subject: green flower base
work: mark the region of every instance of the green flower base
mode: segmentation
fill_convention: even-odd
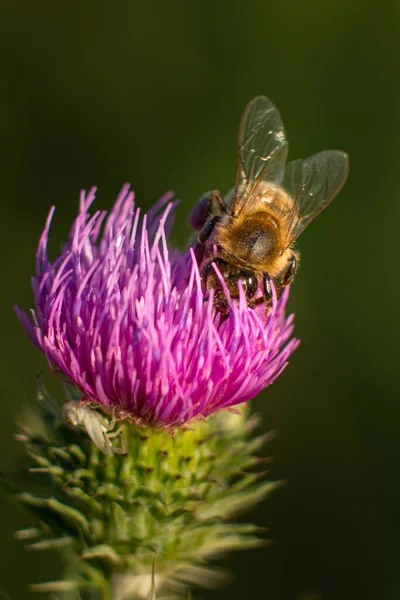
[[[257,503],[280,484],[263,481],[264,473],[258,470],[264,460],[254,456],[269,436],[254,437],[253,432],[258,418],[248,416],[248,406],[234,412],[222,411],[204,421],[197,420],[185,428],[176,430],[173,437],[165,430],[145,429],[120,421],[127,454],[105,455],[94,445],[84,428],[71,426],[63,417],[60,407],[39,385],[40,419],[29,419],[33,423],[24,425],[17,437],[24,445],[32,461],[31,478],[44,484],[42,494],[15,491],[17,499],[31,509],[39,520],[39,526],[17,532],[17,537],[25,542],[31,550],[58,550],[65,562],[64,580],[32,585],[31,590],[66,594],[63,598],[93,600],[126,600],[155,598],[152,577],[153,568],[157,598],[187,598],[189,589],[196,586],[216,587],[224,576],[222,571],[210,565],[210,561],[231,551],[253,548],[265,542],[257,536],[261,530],[253,525],[232,522],[234,517]],[[118,445],[118,437],[112,443]]]

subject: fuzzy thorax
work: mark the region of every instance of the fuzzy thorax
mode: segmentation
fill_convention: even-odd
[[[291,223],[293,202],[292,198],[281,188],[272,184],[264,184],[255,199],[250,202],[244,204],[243,209],[234,215],[224,215],[216,228],[215,235],[213,240],[220,250],[219,255],[233,265],[251,270],[258,274],[266,273],[273,278],[279,277],[287,267],[292,252],[288,243],[288,234]]]

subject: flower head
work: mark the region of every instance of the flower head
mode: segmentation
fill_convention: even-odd
[[[124,186],[110,214],[98,211],[91,216],[88,211],[95,198],[95,187],[87,194],[81,193],[79,213],[73,224],[68,241],[55,261],[51,263],[47,256],[47,242],[54,206],[50,212],[37,250],[36,273],[32,280],[35,302],[31,321],[23,310],[16,306],[16,311],[32,343],[44,353],[50,366],[80,391],[83,400],[111,409],[115,407],[121,417],[128,416],[139,424],[158,427],[180,425],[195,417],[205,417],[217,410],[233,406],[251,399],[276,379],[286,365],[289,357],[299,342],[289,339],[292,332],[292,317],[285,319],[284,310],[288,294],[287,289],[279,301],[275,296],[268,315],[264,307],[253,309],[248,307],[242,289],[239,301],[231,300],[228,318],[223,318],[214,308],[212,295],[206,302],[198,267],[192,250],[183,254],[168,248],[167,240],[176,204],[171,202],[172,194],[166,195],[142,218],[128,186]]]

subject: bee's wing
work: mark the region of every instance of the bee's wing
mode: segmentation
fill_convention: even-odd
[[[246,107],[241,120],[238,139],[238,163],[235,192],[232,204],[232,215],[236,216],[253,200],[260,184],[264,181],[275,181],[279,183],[282,181],[288,149],[288,145],[279,112],[273,104],[264,96],[260,96],[253,99]]]
[[[295,160],[286,165],[283,183],[283,187],[291,196],[294,202],[288,217],[289,223],[286,246],[290,246],[299,235],[320,212],[325,209],[341,190],[348,176],[348,157],[343,151],[324,151],[308,158]]]

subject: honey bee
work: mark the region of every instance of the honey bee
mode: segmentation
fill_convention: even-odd
[[[300,254],[292,247],[298,237],[317,215],[328,206],[344,185],[348,172],[348,156],[342,151],[324,151],[305,159],[298,159],[286,164],[288,145],[279,111],[264,95],[253,99],[246,107],[241,120],[238,138],[238,162],[236,184],[233,192],[224,200],[218,191],[212,192],[199,200],[189,218],[190,224],[199,231],[195,253],[201,272],[204,286],[207,290],[214,289],[215,308],[223,314],[229,313],[229,303],[223,290],[224,284],[232,298],[239,298],[239,281],[250,307],[263,303],[270,305],[272,298],[272,279],[279,296],[285,286],[291,283],[297,270]],[[258,289],[261,295],[256,299]]]

